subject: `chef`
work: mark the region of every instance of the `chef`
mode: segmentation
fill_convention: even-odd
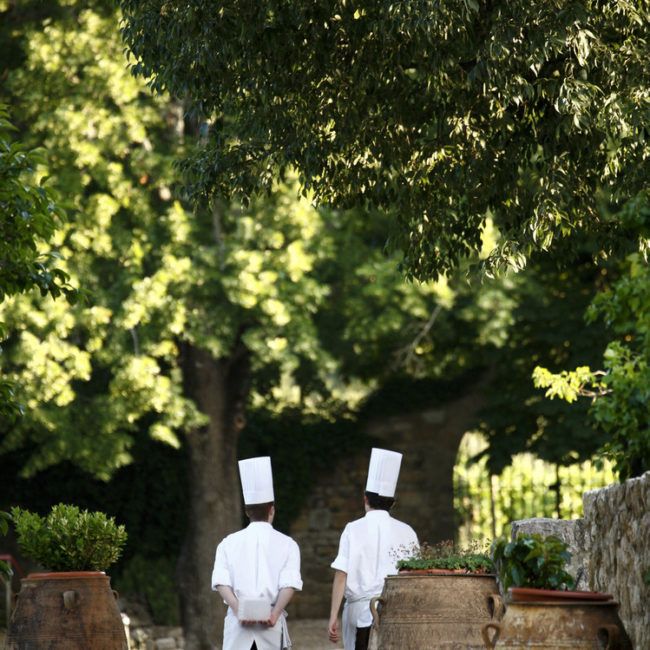
[[[330,641],[337,644],[342,637],[345,650],[367,650],[372,617],[369,605],[371,598],[380,595],[386,575],[397,573],[396,565],[398,560],[409,555],[419,547],[417,536],[410,526],[391,517],[389,512],[395,501],[395,492],[401,464],[402,454],[394,451],[372,448],[364,500],[365,516],[347,524],[341,536],[338,554],[331,566],[335,571],[332,590],[331,609],[328,630]],[[338,614],[344,595],[345,599],[341,629],[339,629]]]
[[[272,525],[275,512],[271,457],[258,457],[239,461],[239,468],[246,513],[250,521],[246,528],[226,537],[217,547],[212,577],[212,589],[217,590],[228,607],[224,623],[223,650],[279,650],[292,647],[287,629],[285,608],[296,590],[302,590],[299,547],[293,539],[275,530]]]

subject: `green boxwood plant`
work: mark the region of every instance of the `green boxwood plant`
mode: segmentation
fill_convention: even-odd
[[[544,537],[538,534],[520,534],[512,541],[502,537],[494,541],[491,552],[492,558],[502,587],[505,592],[511,587],[524,587],[557,590],[565,590],[574,588],[575,580],[565,569],[571,557],[566,544],[556,537],[552,536]]]
[[[49,514],[45,517],[17,507],[12,508],[11,513],[21,551],[40,565],[52,571],[104,571],[119,558],[127,538],[126,529],[101,512],[89,512],[72,505],[58,504],[52,508]]]
[[[460,547],[448,540],[434,545],[423,543],[419,548],[413,549],[409,557],[398,561],[397,566],[399,571],[436,569],[461,571],[484,574],[493,572],[493,564],[490,558],[484,550],[484,546],[477,542],[467,547]]]

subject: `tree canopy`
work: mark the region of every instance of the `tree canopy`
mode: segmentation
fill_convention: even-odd
[[[579,2],[478,1],[358,2],[342,0],[250,2],[246,0],[227,0],[216,5],[209,0],[122,0],[124,38],[132,55],[134,72],[146,78],[151,88],[181,97],[205,126],[206,140],[183,161],[194,197],[248,197],[271,189],[275,178],[292,168],[298,171],[302,188],[320,202],[340,207],[373,206],[389,213],[396,224],[390,242],[403,250],[406,273],[420,278],[433,277],[457,267],[460,259],[480,251],[482,230],[490,214],[502,235],[486,263],[521,266],[532,250],[545,250],[579,232],[594,235],[600,251],[616,248],[630,234],[626,223],[617,217],[618,210],[647,187],[650,60],[647,36],[650,18],[648,4],[617,0],[586,0]]]

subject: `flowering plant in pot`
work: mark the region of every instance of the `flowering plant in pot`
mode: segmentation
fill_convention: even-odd
[[[110,589],[110,580],[103,571],[117,560],[127,539],[125,528],[101,512],[89,512],[72,505],[58,504],[45,517],[21,508],[12,508],[11,515],[19,547],[24,554],[49,571],[45,573],[31,573],[21,581],[21,588],[8,630],[6,650],[17,650],[24,647],[47,647],[52,650],[80,650],[90,648],[94,650],[127,650],[127,641],[116,600],[118,594]]]
[[[408,556],[398,561],[397,566],[400,573],[413,572],[427,573],[432,575],[438,573],[490,574],[494,571],[493,563],[485,549],[485,545],[480,542],[474,542],[466,547],[457,546],[452,540],[446,540],[434,545],[424,543],[417,548],[411,550]]]

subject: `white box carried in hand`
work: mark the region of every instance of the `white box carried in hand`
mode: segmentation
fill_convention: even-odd
[[[238,619],[241,621],[265,621],[269,619],[271,614],[272,608],[270,603],[265,599],[240,599],[238,606]]]

